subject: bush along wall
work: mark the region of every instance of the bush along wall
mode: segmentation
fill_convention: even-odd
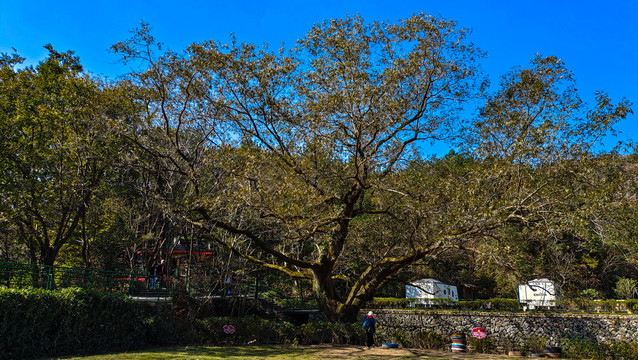
[[[373,309],[412,309],[416,307],[435,309],[474,310],[481,310],[490,311],[494,310],[511,311],[523,311],[524,305],[517,299],[494,298],[490,299],[474,300],[467,300],[455,301],[443,298],[433,299],[428,299],[426,304],[418,303],[424,299],[408,298],[375,298],[367,306]],[[573,299],[569,300],[557,301],[554,310],[584,311],[582,312],[614,312],[633,313],[638,312],[638,299],[622,300],[601,300]]]
[[[430,308],[435,309],[440,308],[444,309],[483,310],[523,310],[523,305],[516,299],[509,299],[497,298],[482,300],[456,301],[444,298],[427,299],[425,304],[419,302],[425,300],[414,298],[374,298],[367,306],[373,309],[403,309],[419,307]]]
[[[364,340],[361,324],[332,323],[324,321],[314,321],[298,326],[274,317],[267,319],[251,315],[240,317],[212,317],[198,318],[194,313],[202,313],[202,304],[195,302],[191,304],[178,296],[172,303],[152,304],[138,302],[122,294],[98,292],[80,289],[67,289],[52,291],[37,289],[14,289],[0,288],[0,359],[25,359],[94,354],[125,351],[154,346],[204,344],[216,345],[273,344],[313,344],[335,342],[362,344]]]
[[[153,338],[150,331],[153,320],[144,309],[143,305],[123,295],[114,293],[102,293],[78,289],[67,289],[56,291],[49,291],[38,289],[12,289],[0,288],[0,359],[19,359],[81,354],[91,354],[135,349],[147,346]]]
[[[268,344],[301,344],[305,345],[335,342],[339,343],[364,344],[364,336],[360,323],[332,323],[324,321],[313,321],[297,326],[285,321],[260,318],[255,316],[246,316],[244,317],[213,317],[197,320],[200,336],[203,344],[223,345]]]
[[[464,333],[468,339],[468,345],[477,352],[495,353],[493,352],[516,350],[532,353],[541,352],[545,346],[560,347],[564,357],[579,358],[606,359],[613,355],[638,359],[638,316],[630,314],[581,314],[538,312],[495,312],[441,310],[401,310],[379,309],[374,312],[379,325],[377,339],[381,342],[396,342],[401,346],[448,350],[452,333]],[[472,331],[476,326],[486,330],[487,337],[479,340],[471,337]],[[362,320],[365,311],[361,315]]]

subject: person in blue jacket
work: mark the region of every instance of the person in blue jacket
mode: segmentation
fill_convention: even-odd
[[[369,350],[374,344],[374,334],[376,330],[376,319],[374,319],[372,311],[369,311],[366,318],[365,319],[363,324],[363,328],[366,334],[366,344]]]

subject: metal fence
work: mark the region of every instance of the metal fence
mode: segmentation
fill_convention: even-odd
[[[126,271],[110,271],[94,269],[81,268],[5,262],[0,262],[0,286],[15,288],[35,287],[50,290],[71,287],[77,287],[105,291],[125,292],[133,295],[137,290],[148,289],[151,282],[147,275]],[[166,277],[157,282],[166,288],[170,287],[171,283]]]
[[[282,291],[263,283],[235,279],[232,283],[213,284],[214,279],[205,275],[186,277],[162,275],[153,280],[147,273],[127,271],[112,271],[62,266],[52,266],[7,262],[0,261],[0,287],[17,288],[38,288],[50,290],[74,287],[104,291],[125,293],[141,300],[147,300],[155,298],[166,300],[172,296],[176,288],[184,289],[192,295],[199,296],[236,297],[251,297],[268,299],[277,304],[284,307],[307,307],[314,301],[310,298],[306,298],[290,296]]]

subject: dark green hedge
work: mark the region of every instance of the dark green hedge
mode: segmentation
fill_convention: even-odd
[[[429,299],[427,308],[445,308],[463,310],[518,310],[522,309],[522,304],[516,299],[510,299],[496,298],[484,300],[455,301],[443,298],[444,299]],[[415,305],[412,303],[423,299],[403,298],[375,298],[366,306],[369,308],[389,308],[393,309],[410,308]],[[417,303],[417,307],[425,307],[425,306]]]
[[[372,309],[387,308],[397,309],[409,307],[412,299],[406,298],[384,298],[379,297],[375,298],[367,304],[367,307]]]
[[[417,307],[422,307],[438,309],[477,310],[481,311],[488,310],[506,311],[523,309],[523,304],[516,299],[493,298],[491,299],[454,301],[447,299],[429,299],[427,306],[417,304]],[[597,300],[575,299],[571,300],[557,301],[554,310],[576,310],[588,312],[638,312],[638,299],[620,300]],[[376,309],[388,308],[393,309],[411,308],[414,306],[413,302],[419,300],[408,298],[375,298],[367,304],[367,308]]]
[[[302,344],[307,345],[333,342],[337,343],[360,344],[364,343],[364,335],[360,323],[332,323],[324,321],[313,321],[297,326],[285,321],[278,320],[274,321],[253,316],[247,316],[238,318],[224,317],[212,317],[197,321],[200,335],[204,343],[219,345],[268,344]],[[223,331],[225,325],[232,325],[235,333],[229,334]]]
[[[620,300],[600,300],[578,299],[574,299],[570,300],[559,301],[557,304],[560,308],[571,310],[579,310],[587,312],[616,312],[621,311],[635,312],[638,308],[638,299]]]
[[[214,317],[201,320],[197,320],[203,333],[203,337],[207,343],[219,345],[220,344],[247,344],[251,343],[264,344],[277,344],[289,342],[294,336],[294,326],[288,322],[282,321],[277,322],[252,316],[247,316],[239,318],[219,317]],[[228,325],[233,326],[235,332],[231,334],[224,332],[224,326]]]
[[[68,355],[93,354],[124,351],[160,345],[213,344],[312,344],[334,342],[340,343],[363,344],[364,338],[360,323],[333,323],[321,321],[313,321],[298,327],[282,320],[265,319],[254,316],[234,317],[207,317],[203,319],[184,315],[183,307],[189,305],[178,302],[152,306],[135,301],[125,295],[77,289],[50,291],[35,289],[20,290],[0,288],[0,359],[50,358]],[[560,342],[565,354],[587,353],[591,358],[604,359],[613,354],[621,354],[627,358],[637,358],[638,348],[635,344],[620,342],[600,344],[579,338]],[[389,334],[380,326],[378,338],[397,342],[403,346],[425,348],[446,348],[450,339],[425,331],[411,333],[406,331],[392,330]],[[513,299],[492,299],[483,301],[454,304],[458,307],[475,307],[483,309],[505,309],[517,307]],[[586,304],[599,309],[635,309],[637,302],[597,301]],[[375,299],[374,304],[380,307],[406,305],[406,299]],[[484,341],[479,344],[472,344],[476,351],[490,352],[495,345]],[[224,325],[234,325],[235,332],[231,334],[224,333]]]
[[[115,293],[103,293],[72,288],[56,291],[49,291],[38,289],[12,289],[0,288],[0,359],[14,359],[48,357],[54,356],[127,350],[140,348],[149,344],[152,340],[149,323],[153,321],[147,317],[142,305],[123,295]]]
[[[458,307],[462,309],[473,310],[521,310],[524,306],[516,299],[494,298],[490,299],[482,300],[458,301]]]
[[[349,324],[315,321],[296,327],[288,322],[251,316],[237,317],[208,317],[200,320],[190,316],[183,308],[190,305],[177,302],[153,306],[133,300],[125,295],[70,288],[57,291],[49,291],[38,289],[14,289],[0,288],[0,359],[23,359],[56,357],[69,355],[96,354],[131,350],[154,346],[198,344],[278,344],[287,343],[311,344],[331,342],[363,343],[363,334],[360,323]],[[224,333],[224,325],[234,325],[235,334]]]
[[[447,299],[429,299],[427,306],[417,304],[417,307],[440,309],[475,310],[483,311],[488,310],[506,311],[517,310],[523,310],[523,304],[516,299],[492,298],[493,299],[469,300],[454,301]],[[638,312],[638,299],[620,300],[598,300],[574,299],[572,300],[557,301],[556,304],[552,309],[561,311],[568,310],[575,310],[589,312]],[[366,306],[372,309],[379,308],[377,309],[388,308],[393,309],[412,308],[418,299],[402,298],[375,298]]]

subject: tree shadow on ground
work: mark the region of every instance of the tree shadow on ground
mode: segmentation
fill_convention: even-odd
[[[242,358],[240,359],[259,357],[257,358],[265,357],[263,358],[278,356],[294,355],[299,354],[300,348],[289,346],[274,345],[268,346],[258,345],[260,346],[228,346],[216,347],[197,346],[175,349],[175,355],[212,357],[227,358]],[[303,354],[311,355],[319,352],[321,349],[305,349]]]

